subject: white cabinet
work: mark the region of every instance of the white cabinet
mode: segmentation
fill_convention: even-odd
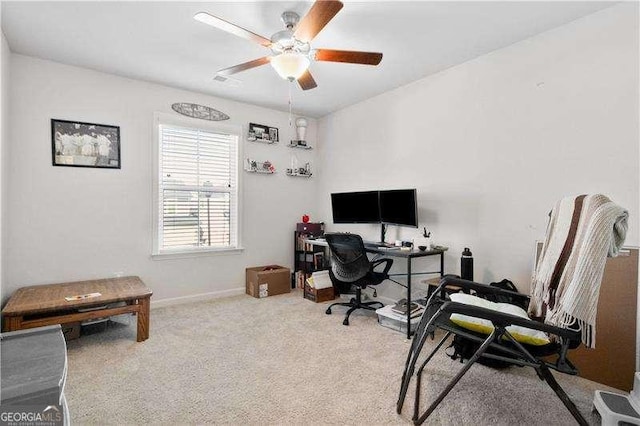
[[[45,413],[53,419],[62,417],[65,424],[69,424],[69,418],[68,409],[64,392],[67,370],[67,358],[66,343],[60,325],[48,326],[0,334],[0,354],[2,362],[0,366],[1,384],[0,404],[3,409],[8,409],[12,406],[28,406],[41,413]]]

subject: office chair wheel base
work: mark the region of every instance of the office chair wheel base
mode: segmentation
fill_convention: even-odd
[[[343,325],[347,326],[349,325],[349,321],[347,317],[343,322]]]
[[[329,308],[324,312],[328,315],[331,315],[332,313],[332,312],[331,308]]]

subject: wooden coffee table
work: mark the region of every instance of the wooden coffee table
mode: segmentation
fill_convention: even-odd
[[[137,342],[143,341],[149,338],[149,316],[150,298],[153,292],[136,276],[24,287],[17,290],[11,297],[2,311],[3,323],[3,331],[12,331],[56,324],[64,324],[128,313],[137,313]],[[86,297],[70,301],[64,298],[75,296],[88,295],[93,293],[101,293],[96,297]],[[109,306],[118,302],[125,302],[124,306]]]

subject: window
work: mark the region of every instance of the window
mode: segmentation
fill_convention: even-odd
[[[158,122],[159,151],[157,173],[157,231],[154,243],[154,254],[177,253],[232,249],[238,249],[238,135],[209,128],[195,128]]]

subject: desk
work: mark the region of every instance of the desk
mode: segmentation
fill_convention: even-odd
[[[127,313],[137,313],[137,342],[144,341],[149,337],[149,304],[152,293],[137,276],[126,277],[25,287],[17,290],[11,297],[2,311],[3,321],[3,331],[12,331],[56,324],[65,324]],[[95,292],[102,294],[98,297],[93,297],[79,300],[67,301],[64,297],[87,294]],[[109,307],[109,305],[118,302],[125,302],[124,306]],[[82,312],[78,309],[99,307],[99,308]]]
[[[441,278],[444,274],[444,254],[445,250],[429,250],[421,251],[413,249],[412,250],[390,249],[379,247],[379,244],[365,241],[365,248],[368,253],[384,255],[386,257],[402,258],[407,260],[407,274],[389,274],[392,276],[407,275],[407,293],[406,297],[408,305],[410,306],[411,300],[412,275],[435,274],[439,274]],[[412,273],[412,260],[416,258],[440,255],[440,265],[439,270],[434,271]],[[313,245],[328,247],[328,243],[323,239],[319,240],[309,239],[304,242]],[[411,339],[410,312],[407,312],[407,339]],[[306,250],[303,257],[306,259]]]

